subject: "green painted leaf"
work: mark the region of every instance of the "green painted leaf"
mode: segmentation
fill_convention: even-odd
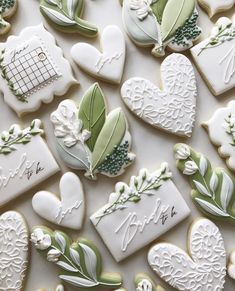
[[[153,13],[157,19],[161,25],[163,12],[164,10],[168,0],[158,0],[152,4],[151,7]]]
[[[59,278],[64,281],[69,283],[76,287],[84,288],[88,288],[98,286],[99,284],[99,283],[89,280],[75,276],[65,275],[60,275]]]
[[[199,198],[195,198],[195,201],[206,211],[211,214],[216,216],[227,217],[230,215],[220,209],[214,205],[205,200]]]
[[[185,24],[186,20],[191,16],[195,8],[195,0],[168,0],[163,13],[161,26],[162,34],[162,38],[164,42],[165,42],[171,39],[174,35],[177,29]]]
[[[73,20],[72,20],[58,11],[45,6],[41,6],[41,11],[52,21],[59,25],[64,26],[71,26],[76,25],[76,22]]]
[[[126,130],[126,120],[124,114],[120,108],[117,109],[112,111],[108,116],[104,125],[96,142],[92,156],[92,169],[94,170],[104,161],[107,156],[108,155],[112,154],[113,151],[115,146],[118,146],[121,142],[125,134]]]
[[[89,89],[85,94],[80,105],[79,112],[79,117],[83,122],[83,129],[87,129],[91,133],[91,137],[86,142],[90,150],[93,151],[96,141],[105,122],[106,116],[106,109],[104,97],[102,92],[101,89],[97,83],[92,86]]]

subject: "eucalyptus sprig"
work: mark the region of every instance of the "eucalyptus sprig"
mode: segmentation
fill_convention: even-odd
[[[213,169],[208,159],[203,155],[195,151],[186,144],[175,144],[174,151],[178,169],[184,174],[190,177],[191,184],[193,189],[191,193],[194,201],[201,209],[206,214],[214,218],[218,218],[235,223],[235,209],[232,207],[235,200],[235,181],[229,172],[221,168],[217,168]]]
[[[124,183],[119,183],[116,185],[115,192],[110,195],[110,200],[108,206],[97,216],[98,220],[97,225],[98,225],[102,218],[115,212],[124,209],[128,207],[128,202],[137,203],[141,200],[143,195],[152,196],[155,192],[152,190],[158,190],[162,186],[163,182],[171,178],[172,175],[168,168],[168,165],[165,163],[163,163],[160,169],[154,173],[150,174],[147,169],[142,169],[139,174],[139,176],[135,176],[131,177],[129,186]]]
[[[16,145],[23,144],[28,144],[31,140],[33,136],[37,135],[42,133],[43,131],[44,130],[40,129],[41,122],[38,120],[33,120],[31,124],[28,128],[22,130],[19,125],[14,124],[10,127],[9,131],[4,131],[1,133],[0,142],[0,155],[5,154],[3,155],[9,154],[13,151],[17,150],[18,149],[14,146]]]
[[[102,273],[102,259],[98,251],[98,250],[92,242],[85,239],[80,239],[77,241],[72,243],[71,239],[64,233],[59,231],[53,231],[45,227],[36,227],[31,235],[31,240],[37,250],[48,259],[46,260],[53,263],[60,267],[60,273],[59,278],[65,282],[79,288],[85,289],[89,288],[102,287],[111,289],[119,287],[121,285],[122,281],[121,277],[117,274],[110,274]]]
[[[231,138],[232,142],[229,144],[234,147],[235,147],[235,123],[233,122],[232,121],[232,117],[231,112],[226,119],[225,117],[226,126],[227,124],[226,132]]]

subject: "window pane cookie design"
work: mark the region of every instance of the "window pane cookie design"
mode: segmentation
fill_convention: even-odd
[[[235,171],[235,101],[230,101],[227,107],[221,108],[215,111],[213,115],[210,120],[202,124],[207,131],[210,139],[213,144],[218,147],[218,151],[221,157],[225,159],[228,167],[233,171]]]
[[[206,10],[210,17],[212,17],[217,13],[227,10],[228,10],[234,5],[235,1],[233,0],[198,0],[198,1],[202,8],[203,8]]]
[[[206,39],[195,46],[191,49],[191,53],[198,68],[203,77],[212,93],[217,96],[235,87],[235,67],[234,63],[235,49],[235,27],[234,23],[235,19],[233,16],[232,20],[225,17],[221,17],[217,22],[212,30],[211,35]]]
[[[8,131],[4,131],[1,133],[0,148],[0,206],[1,206],[12,200],[49,177],[59,171],[59,167],[41,136],[44,130],[40,129],[41,124],[41,120],[34,120],[28,128],[21,129],[19,125],[12,125]]]
[[[197,39],[201,33],[201,29],[197,25],[198,13],[196,9],[196,4],[195,0],[143,0],[123,0],[121,2],[123,7],[122,12],[124,25],[127,32],[131,39],[139,46],[154,46],[152,54],[157,57],[164,56],[166,47],[168,47],[174,51],[185,51],[193,45],[193,41]]]
[[[0,216],[0,267],[0,290],[6,290],[23,291],[24,283],[26,275],[28,264],[28,229],[24,219],[18,212],[13,211],[9,211],[4,213]]]
[[[15,13],[17,9],[18,4],[17,0],[0,0],[0,35],[2,35],[6,33],[10,30],[11,26],[11,25],[7,20],[12,17]]]
[[[19,36],[10,36],[5,43],[0,43],[0,52],[1,90],[4,96],[4,100],[12,109],[16,111],[18,115],[28,112],[36,111],[40,106],[41,102],[48,103],[52,101],[55,95],[64,95],[70,86],[77,83],[73,76],[71,67],[68,61],[63,57],[62,50],[57,46],[54,38],[50,33],[46,31],[42,24],[38,26],[25,28]]]
[[[150,81],[143,78],[135,77],[128,80],[124,83],[121,89],[121,95],[124,102],[129,107],[131,111],[143,120],[155,127],[174,134],[187,137],[191,136],[195,121],[196,109],[197,85],[193,67],[188,58],[181,54],[174,53],[167,57],[161,64],[162,90]]]
[[[168,168],[167,164],[163,163],[158,171],[150,173],[145,169],[140,170],[139,175],[131,177],[129,185],[121,182],[116,184],[115,191],[110,196],[108,204],[91,216],[91,221],[103,240],[117,262],[121,261],[148,244],[173,227],[188,216],[190,211],[178,190],[171,179],[172,175]]]
[[[166,282],[177,290],[186,291],[203,291],[212,290],[220,291],[224,290],[226,271],[226,253],[223,238],[217,226],[211,221],[207,219],[201,218],[194,221],[189,231],[188,240],[189,254],[173,244],[167,243],[158,243],[150,249],[148,256],[148,261],[153,270]]]

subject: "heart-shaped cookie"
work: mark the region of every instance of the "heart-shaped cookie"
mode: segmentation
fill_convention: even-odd
[[[210,17],[212,17],[217,13],[227,10],[228,10],[234,5],[235,1],[233,0],[198,0],[199,3],[201,7],[205,9]]]
[[[226,256],[224,244],[222,236],[217,226],[212,221],[202,218],[195,221],[191,227],[188,240],[190,256],[184,251],[173,244],[165,243],[160,243],[151,248],[148,255],[148,261],[153,270],[164,280],[169,284],[178,290],[187,291],[206,291],[211,290],[222,291],[224,286],[226,273]]]
[[[60,189],[61,200],[55,195],[47,191],[43,191],[37,192],[34,196],[32,200],[32,205],[35,212],[42,217],[47,220],[55,224],[77,230],[81,228],[82,226],[85,208],[83,188],[79,178],[72,172],[68,172],[62,176],[59,187]]]
[[[121,81],[123,73],[125,61],[125,40],[122,31],[118,27],[114,25],[110,25],[105,28],[102,34],[101,39],[101,46],[102,52],[101,52],[93,46],[87,43],[77,43],[72,47],[71,52],[72,57],[79,67],[88,73],[97,78],[110,82],[119,84]]]
[[[128,107],[138,116],[148,123],[163,130],[182,136],[191,136],[195,119],[196,103],[197,89],[194,71],[191,63],[183,54],[172,54],[166,58],[161,65],[161,72],[163,84],[163,91],[146,79],[134,77],[128,80],[123,84],[121,91],[122,98]]]
[[[25,222],[22,216],[18,213],[14,211],[9,211],[1,215],[0,220],[0,290],[13,290],[18,291],[23,290],[23,285],[28,263],[28,230]]]

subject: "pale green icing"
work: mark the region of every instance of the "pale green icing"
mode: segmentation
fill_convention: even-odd
[[[35,227],[31,235],[31,240],[36,249],[50,262],[55,264],[59,269],[59,277],[61,280],[78,288],[92,289],[97,287],[100,288],[116,288],[121,285],[122,281],[121,276],[113,273],[107,274],[102,273],[102,258],[97,248],[91,241],[81,238],[72,243],[71,237],[68,237],[66,233],[59,231],[53,231],[48,228],[39,226],[41,227]]]
[[[57,143],[57,149],[60,156],[67,166],[76,169],[86,171],[85,176],[92,179],[96,179],[96,174],[100,173],[104,175],[112,177],[120,175],[128,165],[133,162],[135,155],[130,152],[131,142],[131,138],[125,116],[121,109],[119,108],[110,112],[106,118],[106,109],[105,98],[101,89],[96,82],[85,93],[78,108],[74,102],[70,100],[65,100],[60,103],[57,110],[51,114],[51,120],[54,126],[54,132]]]
[[[93,151],[96,141],[105,122],[106,118],[106,107],[103,93],[101,89],[97,83],[95,83],[95,84],[91,86],[87,92],[85,94],[80,105],[79,110],[79,117],[83,122],[83,128],[89,130],[87,131],[91,132],[91,137],[87,140],[87,144],[90,150]]]
[[[192,14],[195,8],[195,0],[168,0],[163,13],[161,26],[162,34],[162,38],[164,42],[167,41],[173,37],[177,29],[185,24],[186,20],[191,17]]]
[[[40,9],[42,14],[48,19],[59,29],[65,32],[77,32],[83,35],[91,37],[96,36],[98,29],[93,25],[86,21],[81,18],[82,13],[84,4],[84,0],[40,0]]]
[[[194,201],[204,213],[213,218],[221,219],[230,222],[235,222],[235,209],[233,205],[235,201],[235,180],[228,171],[221,168],[212,168],[211,164],[205,156],[193,150],[192,148],[185,144],[175,144],[174,151],[178,169],[184,174],[189,176],[192,187],[192,197]]]
[[[0,0],[0,35],[4,34],[8,32],[11,26],[6,20],[7,19],[14,14],[15,11],[17,6],[17,0]]]
[[[117,108],[119,109],[114,110],[109,114],[96,142],[92,156],[92,166],[93,170],[95,169],[104,162],[106,157],[112,153],[115,146],[120,144],[122,141],[126,131],[126,120],[124,114],[121,109]]]

